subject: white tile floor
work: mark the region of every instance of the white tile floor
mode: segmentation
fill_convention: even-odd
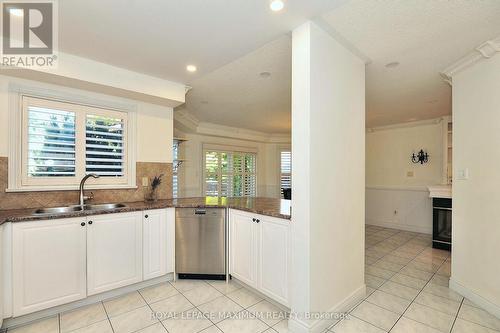
[[[337,333],[360,332],[432,333],[447,332],[462,333],[487,333],[500,332],[500,320],[489,314],[461,296],[448,288],[451,265],[450,252],[432,249],[430,235],[420,234],[366,225],[366,234],[365,281],[367,285],[367,297],[351,310],[349,317],[331,327],[328,331]]]
[[[484,333],[500,332],[500,320],[490,315],[448,288],[451,261],[449,252],[431,249],[430,236],[426,235],[371,226],[366,226],[366,271],[367,297],[350,311],[348,318],[337,323],[327,332],[344,333],[382,332],[413,333],[427,332]],[[233,282],[180,280],[174,283],[165,283],[151,287],[117,298],[65,313],[12,330],[7,333],[183,333],[199,332],[208,333],[252,333],[256,332],[277,333],[288,332],[286,320],[281,320],[286,314],[267,300]],[[152,318],[152,313],[158,313],[157,318]]]

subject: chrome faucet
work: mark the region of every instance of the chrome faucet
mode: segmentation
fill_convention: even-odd
[[[90,196],[85,196],[84,193],[84,186],[87,179],[91,177],[94,178],[99,178],[99,175],[95,174],[88,174],[84,177],[83,177],[80,183],[79,189],[80,193],[79,200],[79,204],[82,208],[84,206],[85,202],[85,200],[89,200],[93,198],[93,196],[92,192]]]

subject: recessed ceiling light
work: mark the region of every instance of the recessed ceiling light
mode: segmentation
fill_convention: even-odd
[[[23,10],[24,9],[16,8],[11,8],[9,11],[12,15],[20,17],[22,17],[24,13]]]
[[[190,72],[195,72],[197,71],[197,67],[194,65],[187,65],[186,68],[187,71]]]
[[[391,62],[386,64],[385,67],[388,68],[394,68],[400,65],[400,63],[396,61],[395,62]]]
[[[270,4],[270,9],[275,12],[280,11],[284,8],[284,2],[281,0],[272,0]]]
[[[266,71],[259,73],[259,76],[262,78],[269,78],[271,75],[271,73]]]

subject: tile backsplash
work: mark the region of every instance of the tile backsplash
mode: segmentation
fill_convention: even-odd
[[[168,199],[172,198],[172,163],[159,163],[137,162],[136,167],[136,189],[127,189],[91,190],[94,194],[94,199],[90,202],[97,203],[131,202],[144,200],[144,195],[148,188],[142,186],[142,177],[148,177],[150,181],[155,175],[164,174],[163,181],[158,190],[158,199]],[[52,207],[76,204],[78,203],[79,191],[54,191],[5,193],[8,186],[8,157],[0,157],[0,209],[16,209],[46,207]]]

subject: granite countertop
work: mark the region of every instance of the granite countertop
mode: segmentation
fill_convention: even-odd
[[[282,199],[259,197],[241,197],[229,198],[207,197],[196,197],[194,198],[183,198],[164,200],[159,200],[155,202],[132,202],[124,203],[126,207],[107,210],[91,211],[83,211],[60,214],[55,214],[33,215],[35,208],[28,209],[6,210],[0,210],[0,225],[7,222],[18,222],[65,218],[77,217],[106,214],[138,211],[173,207],[178,208],[208,208],[212,207],[221,208],[230,208],[278,218],[291,219],[291,201]]]

